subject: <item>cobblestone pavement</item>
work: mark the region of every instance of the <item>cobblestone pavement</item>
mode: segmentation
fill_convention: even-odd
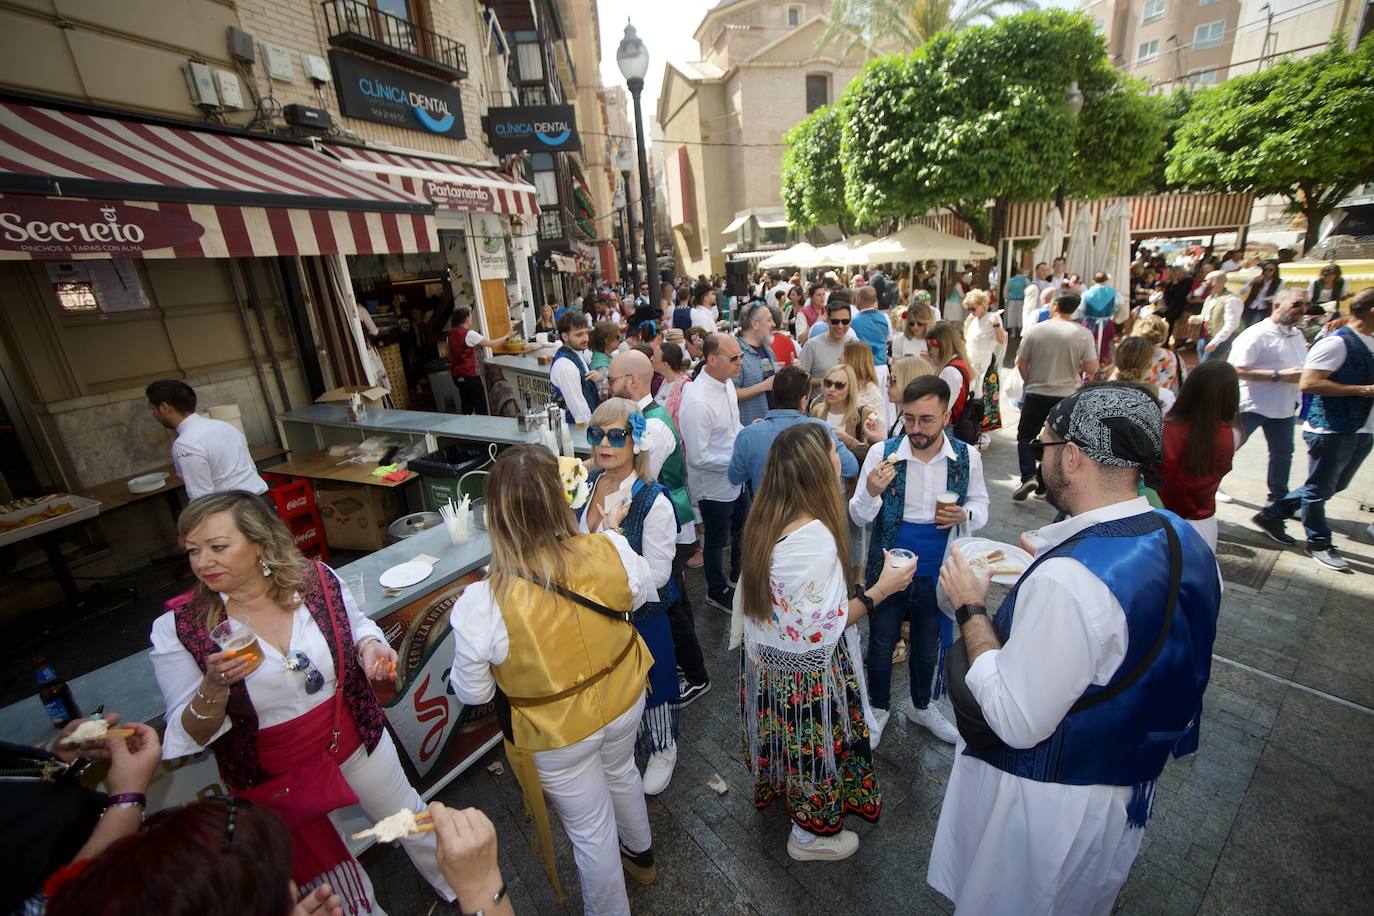
[[[1374,548],[1365,526],[1374,521],[1374,485],[1374,461],[1328,507],[1339,544],[1355,572],[1330,572],[1297,549],[1277,549],[1247,521],[1264,499],[1265,445],[1258,435],[1242,450],[1222,489],[1236,500],[1220,506],[1222,565],[1227,578],[1199,754],[1166,767],[1144,844],[1117,906],[1120,914],[1367,913],[1374,894],[1374,792],[1368,778],[1374,751],[1374,667],[1367,653],[1374,644]],[[878,826],[850,819],[863,844],[845,863],[795,863],[785,855],[787,819],[780,805],[756,812],[742,758],[736,686],[739,659],[725,650],[729,618],[705,604],[701,572],[689,571],[699,635],[707,651],[714,689],[684,711],[678,766],[668,791],[647,802],[659,865],[659,880],[651,887],[629,886],[635,913],[808,914],[839,906],[850,913],[949,912],[953,906],[925,884],[926,867],[953,751],[894,714],[876,758],[886,800]],[[439,797],[448,805],[481,807],[498,826],[502,867],[520,914],[563,912],[532,853],[518,788],[510,772],[494,777],[484,766],[502,756],[498,748],[447,787]],[[1014,408],[1005,407],[1005,423],[985,456],[993,518],[984,535],[1014,542],[1017,533],[1053,519],[1044,501],[1010,502],[1015,473]],[[379,848],[363,857],[384,905],[392,915],[428,913],[433,899],[399,850]],[[570,847],[556,825],[560,873],[569,912],[581,911]],[[732,786],[724,797],[706,786],[715,772]],[[1292,470],[1295,485],[1306,469],[1301,440]],[[894,697],[905,696],[905,665],[894,672]]]

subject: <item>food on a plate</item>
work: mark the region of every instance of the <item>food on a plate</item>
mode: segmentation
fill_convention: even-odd
[[[19,519],[0,519],[0,533],[4,533],[64,515],[76,510],[72,503],[62,502],[50,505],[39,511]],[[17,508],[5,507],[5,513],[20,511],[29,506],[21,506]]]
[[[370,836],[381,842],[393,842],[413,834],[433,831],[433,824],[427,811],[418,813],[407,809],[403,809],[377,822],[371,829],[352,834],[354,839],[360,839]]]

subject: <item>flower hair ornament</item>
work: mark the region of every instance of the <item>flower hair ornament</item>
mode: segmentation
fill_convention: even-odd
[[[628,420],[633,442],[633,452],[636,456],[649,446],[650,437],[647,431],[646,419],[642,413],[636,411],[631,413]]]

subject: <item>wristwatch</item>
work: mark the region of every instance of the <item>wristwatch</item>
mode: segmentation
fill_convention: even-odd
[[[976,604],[965,604],[957,608],[955,613],[956,621],[961,627],[966,624],[970,617],[978,615],[987,616],[987,610],[984,605]]]
[[[1280,380],[1280,372],[1277,370],[1272,371],[1270,376],[1270,380],[1276,382]]]

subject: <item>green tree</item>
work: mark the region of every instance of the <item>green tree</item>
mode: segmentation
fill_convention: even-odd
[[[1162,100],[1147,96],[1141,84],[1121,76],[1109,63],[1103,39],[1083,15],[1054,9],[1024,13],[954,33],[941,33],[912,55],[880,58],[869,62],[843,95],[841,149],[846,200],[857,221],[916,216],[937,207],[949,207],[970,226],[979,242],[995,245],[1002,236],[1011,202],[1048,200],[1061,185],[1071,194],[1090,197],[1134,191],[1146,182],[1163,149]],[[1071,84],[1076,82],[1084,98],[1081,114],[1075,118],[1067,105]]]
[[[783,201],[789,224],[803,231],[822,225],[838,225],[844,233],[849,234],[852,222],[845,200],[843,175],[839,160],[840,142],[840,121],[838,108],[824,105],[790,130],[785,137],[787,148],[783,155],[781,176]]]
[[[834,0],[827,14],[828,23],[818,42],[820,48],[836,46],[848,51],[862,43],[872,47],[895,47],[909,50],[918,48],[940,32],[962,30],[982,20],[992,20],[1002,7],[1022,10],[1038,8],[1034,0]]]
[[[1357,187],[1374,179],[1374,37],[1367,38],[1353,51],[1344,50],[1345,40],[1339,33],[1324,51],[1303,59],[1287,60],[1270,69],[1234,78],[1219,86],[1196,94],[1188,121],[1180,127],[1168,154],[1167,179],[1183,186],[1201,189],[1251,191],[1260,195],[1282,195],[1290,201],[1290,210],[1306,218],[1305,251],[1315,243],[1320,222]]]

